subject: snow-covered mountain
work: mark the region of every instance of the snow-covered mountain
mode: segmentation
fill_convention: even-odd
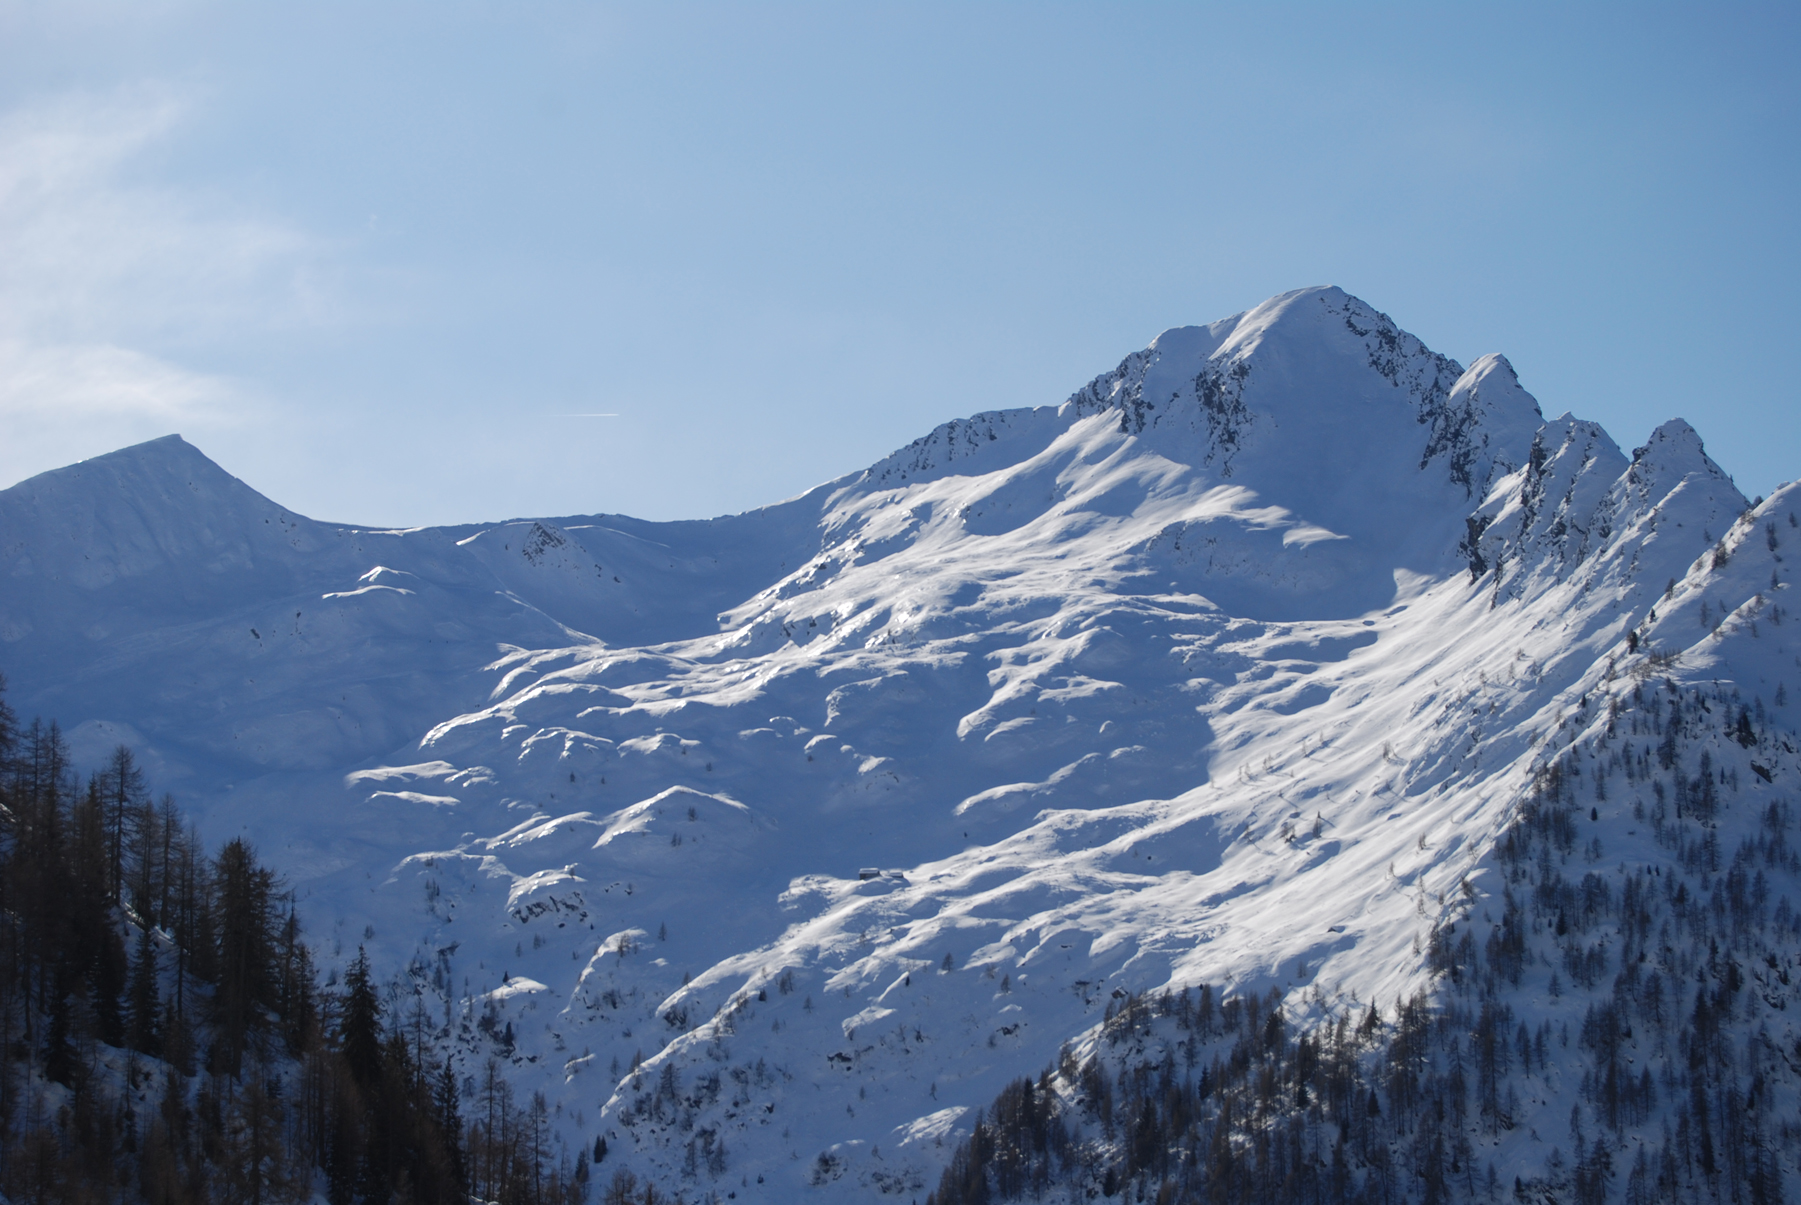
[[[471,1075],[491,1052],[549,1097],[571,1150],[605,1134],[614,1157],[676,1189],[748,1200],[923,1198],[970,1119],[1008,1083],[1093,1045],[1108,1006],[1127,995],[1198,983],[1289,992],[1289,1020],[1305,1026],[1436,983],[1426,941],[1447,920],[1499,915],[1505,876],[1494,846],[1546,768],[1620,720],[1645,682],[1696,685],[1755,712],[1772,735],[1712,754],[1746,816],[1785,796],[1801,769],[1793,748],[1801,650],[1785,607],[1801,488],[1750,505],[1679,419],[1628,456],[1594,423],[1544,416],[1500,355],[1458,366],[1340,289],[1301,289],[1209,326],[1171,329],[1057,405],[953,420],[868,469],[744,516],[659,525],[608,514],[393,532],[316,522],[267,501],[174,435],[47,474],[0,493],[0,661],[19,711],[58,717],[90,763],[122,741],[217,834],[245,832],[299,891],[324,963],[339,966],[365,945],[378,968],[418,994]],[[1669,862],[1618,787],[1594,807],[1602,866]],[[1758,1020],[1775,1048],[1796,1051],[1792,1014],[1774,1004]],[[1501,1148],[1504,1170],[1544,1158],[1523,1139]]]

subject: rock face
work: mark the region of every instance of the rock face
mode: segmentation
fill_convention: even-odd
[[[1647,675],[1728,684],[1790,734],[1801,668],[1784,604],[1798,498],[1792,488],[1752,509],[1678,420],[1627,459],[1599,427],[1567,416],[1548,422],[1500,355],[1463,369],[1340,289],[1301,289],[1209,326],[1171,329],[1057,405],[953,420],[867,469],[748,515],[666,525],[601,515],[393,532],[314,522],[265,500],[174,436],[47,474],[0,493],[0,660],[19,711],[59,717],[89,761],[122,740],[216,833],[247,831],[298,890],[323,962],[334,966],[366,944],[376,965],[431,999],[442,1047],[472,1072],[493,1053],[549,1098],[572,1151],[604,1134],[616,1156],[673,1189],[752,1201],[925,1195],[970,1111],[1092,1036],[1115,997],[1205,981],[1243,992],[1306,988],[1297,1024],[1434,983],[1421,932],[1503,889],[1491,850],[1537,773]],[[1615,797],[1606,845],[1635,851],[1629,800]],[[1801,766],[1777,749],[1777,765],[1742,788],[1771,793]]]

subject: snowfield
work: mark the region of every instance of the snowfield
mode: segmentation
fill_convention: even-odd
[[[419,1007],[472,1079],[491,1055],[548,1099],[571,1152],[605,1135],[613,1158],[677,1191],[747,1201],[924,1199],[969,1120],[1008,1082],[1095,1047],[1105,1011],[1127,995],[1198,984],[1290,992],[1289,1020],[1307,1026],[1432,983],[1423,942],[1445,918],[1500,909],[1494,843],[1546,762],[1607,728],[1611,705],[1666,679],[1740,697],[1793,742],[1801,647],[1787,613],[1801,487],[1751,506],[1679,419],[1628,454],[1592,422],[1544,418],[1503,357],[1450,362],[1339,289],[1289,292],[1221,323],[1170,330],[1057,405],[951,421],[875,465],[758,512],[665,524],[602,514],[394,532],[314,521],[264,499],[173,435],[37,477],[0,494],[0,662],[19,712],[59,718],[84,765],[121,743],[217,837],[244,832],[297,891],[323,966],[342,967],[365,946],[403,1014]],[[1665,859],[1619,791],[1596,809],[1605,867]],[[1801,779],[1793,747],[1737,784],[1747,815]],[[1494,1155],[1506,1175],[1544,1160],[1520,1129]],[[1770,1008],[1771,1042],[1794,1050],[1796,1012]],[[1569,1093],[1542,1105],[1563,1126]]]

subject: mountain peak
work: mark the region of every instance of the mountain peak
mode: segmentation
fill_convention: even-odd
[[[0,493],[0,531],[13,533],[7,559],[13,594],[8,609],[37,610],[36,624],[76,621],[67,605],[33,606],[31,597],[72,587],[93,596],[98,606],[143,611],[163,602],[184,608],[209,598],[203,582],[236,578],[257,562],[275,568],[297,549],[315,544],[315,523],[280,507],[226,471],[178,435],[170,434],[35,476]]]
[[[199,495],[220,491],[232,496],[235,503],[247,493],[267,505],[275,505],[225,470],[179,434],[169,434],[41,473],[1,492],[0,496],[11,500],[63,498],[69,491],[90,492],[105,482],[111,491],[146,499],[167,490],[178,480],[190,494]]]
[[[1726,473],[1707,454],[1699,433],[1682,418],[1673,418],[1655,428],[1646,443],[1632,452],[1629,482],[1648,497],[1662,497],[1687,484],[1705,487],[1708,493],[1725,495],[1738,501],[1738,510],[1747,504]]]
[[[1645,445],[1634,450],[1632,458],[1635,463],[1643,461],[1666,464],[1686,463],[1690,467],[1720,472],[1706,455],[1702,438],[1696,430],[1682,418],[1677,417],[1666,421],[1653,430]]]
[[[168,451],[182,451],[206,458],[193,445],[189,443],[178,433],[169,433],[99,456],[87,459],[100,460],[133,454]]]
[[[1370,1041],[1473,1005],[1547,1035],[1567,1021],[1586,1041],[1495,1071],[1468,1129],[1505,1175],[1533,1173],[1584,1080],[1594,1143],[1637,1143],[1606,1117],[1604,1044],[1666,1084],[1696,1072],[1682,1019],[1649,985],[1740,960],[1759,991],[1708,990],[1714,1033],[1750,1036],[1765,1118],[1795,1115],[1787,988],[1748,940],[1779,931],[1792,969],[1796,876],[1778,803],[1801,769],[1791,744],[1798,627],[1785,619],[1799,488],[1752,515],[1686,422],[1665,423],[1629,461],[1596,423],[1543,416],[1505,356],[1458,365],[1341,288],[1296,289],[1217,323],[1171,328],[1062,403],[955,420],[873,466],[758,513],[668,525],[604,516],[384,532],[310,522],[269,502],[172,435],[0,491],[0,646],[21,707],[65,722],[88,765],[122,739],[164,767],[210,833],[251,838],[308,900],[320,960],[337,969],[357,948],[452,1024],[417,1031],[459,1077],[502,1065],[547,1106],[545,1140],[580,1152],[599,1135],[662,1196],[734,1195],[739,1203],[919,1199],[998,1093],[1045,1068],[1144,1058],[1145,1085],[1175,1065],[1224,1068],[1238,1038],[1198,1021],[1161,1049],[1139,1038],[1192,1021],[1187,989],[1210,983],[1272,1060],[1325,1020],[1360,1022],[1352,1060],[1393,1067]],[[1684,944],[1648,944],[1659,909],[1680,880],[1733,904],[1717,961],[1691,918],[1725,916],[1724,904],[1671,913]],[[1719,1150],[1757,1147],[1750,1097],[1721,1081],[1721,1116],[1750,1118]],[[1378,1151],[1375,1117],[1426,1118],[1426,1098],[1348,1114]],[[1682,806],[1717,798],[1722,867]],[[1420,1084],[1446,1083],[1468,1025]],[[1642,988],[1608,990],[1610,947]],[[1056,1070],[1050,1109],[1086,1088]],[[1253,1101],[1236,1070],[1208,1091]],[[1753,872],[1783,904],[1766,926]],[[1293,1117],[1339,1106],[1310,1088]],[[1364,1001],[1413,1000],[1386,1020]],[[1307,1149],[1339,1141],[1327,1118]]]

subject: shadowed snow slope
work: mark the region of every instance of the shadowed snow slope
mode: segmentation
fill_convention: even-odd
[[[123,739],[219,833],[246,831],[300,891],[326,963],[369,952],[451,1018],[439,1039],[471,1072],[493,1051],[549,1096],[572,1146],[603,1133],[642,1175],[743,1200],[793,1201],[834,1148],[829,1197],[925,1195],[963,1115],[1091,1029],[1114,994],[1209,979],[1243,989],[1311,983],[1320,1016],[1349,996],[1389,999],[1426,981],[1417,939],[1458,885],[1499,894],[1484,859],[1536,766],[1633,664],[1733,681],[1771,701],[1784,674],[1801,687],[1791,627],[1754,621],[1787,594],[1775,536],[1791,537],[1792,491],[1755,514],[1679,420],[1628,458],[1593,423],[1544,419],[1504,358],[1488,355],[1466,371],[1343,291],[1300,289],[1213,325],[1169,330],[1058,405],[950,421],[876,465],[759,512],[666,525],[604,515],[396,532],[320,523],[283,511],[172,436],[44,475],[0,493],[0,654],[20,710],[58,716],[90,761]],[[730,1149],[724,1172],[690,1155],[697,1134]],[[650,1094],[668,1068],[681,1100]]]

